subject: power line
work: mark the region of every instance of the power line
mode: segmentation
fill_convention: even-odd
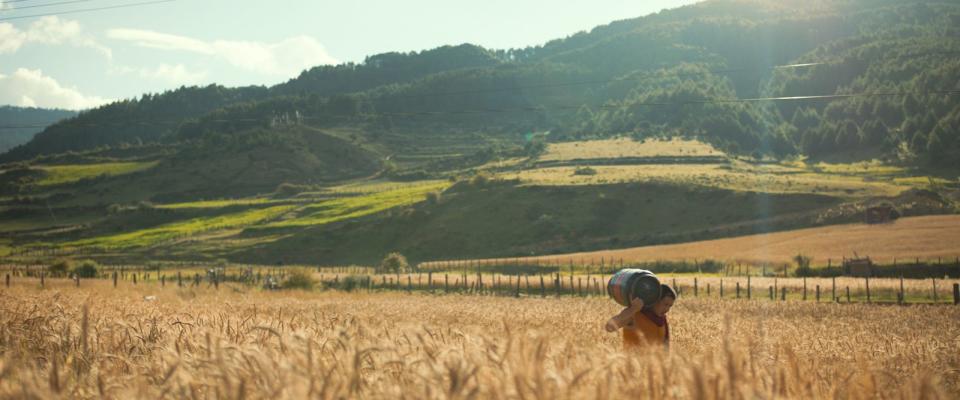
[[[124,4],[111,6],[92,8],[74,10],[58,12],[9,17],[0,18],[0,21],[13,20],[39,17],[60,15],[91,12],[123,8],[136,7],[164,3],[173,2],[177,0],[159,0],[155,1],[151,1],[136,3]]]
[[[12,11],[24,9],[37,8],[54,6],[78,3],[82,3],[96,0],[73,0],[67,1],[54,3],[50,3],[35,5],[20,6],[4,9],[0,9],[0,11]]]

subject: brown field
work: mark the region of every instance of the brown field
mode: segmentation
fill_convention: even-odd
[[[85,281],[79,289],[66,280],[48,280],[46,289],[39,289],[36,280],[16,278],[12,288],[0,288],[0,398],[513,398],[523,399],[601,398],[950,398],[960,391],[960,307],[942,306],[889,307],[877,305],[723,300],[682,297],[671,313],[671,352],[657,348],[641,353],[623,353],[617,335],[603,332],[602,323],[620,308],[607,298],[512,298],[487,296],[263,292],[225,285],[218,291],[127,284],[113,290],[107,281]]]
[[[849,258],[856,254],[862,257],[868,256],[876,262],[893,263],[894,259],[913,262],[917,257],[922,261],[935,261],[939,258],[946,262],[955,262],[960,255],[960,215],[944,215],[904,218],[890,224],[867,225],[863,224],[848,224],[688,243],[537,257],[543,261],[592,260],[621,260],[632,262],[713,260],[754,264],[792,264],[792,258],[799,254],[813,257],[813,264],[824,265],[831,259],[836,266],[844,257]]]
[[[685,140],[677,138],[669,140],[660,140],[652,139],[644,141],[636,141],[630,138],[618,138],[616,139],[554,143],[549,144],[544,154],[537,158],[541,161],[563,161],[583,159],[604,159],[630,157],[686,157],[723,156],[726,155],[709,144],[695,140]]]
[[[818,194],[851,199],[882,196],[894,196],[913,187],[920,186],[917,182],[909,181],[898,182],[892,179],[869,179],[859,175],[817,172],[792,166],[774,165],[755,165],[739,162],[728,164],[667,164],[600,166],[593,166],[594,175],[575,174],[577,166],[547,167],[500,174],[505,179],[516,179],[526,185],[548,186],[620,184],[633,182],[642,183],[655,183],[769,193],[794,194]]]

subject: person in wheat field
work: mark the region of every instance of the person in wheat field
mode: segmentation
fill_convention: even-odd
[[[656,303],[646,306],[642,300],[638,298],[631,299],[631,305],[609,320],[604,328],[609,332],[614,332],[618,329],[622,329],[623,344],[625,349],[637,349],[645,346],[661,344],[669,348],[670,332],[666,314],[668,313],[677,298],[676,292],[668,285],[662,283],[660,299]]]

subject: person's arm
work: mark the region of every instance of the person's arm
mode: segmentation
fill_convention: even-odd
[[[606,324],[605,328],[607,332],[613,332],[629,324],[634,317],[635,313],[642,310],[644,305],[643,299],[635,298],[631,301],[631,305],[623,310],[618,314],[612,317]]]

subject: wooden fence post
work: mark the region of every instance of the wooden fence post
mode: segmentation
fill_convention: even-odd
[[[850,303],[851,301],[850,289],[848,285],[846,288],[846,295],[847,303]]]
[[[768,286],[769,292],[769,297],[771,301],[774,300],[774,290],[773,286]]]
[[[697,297],[698,297],[698,278],[695,277],[694,280],[694,296]]]
[[[738,280],[736,283],[736,298],[739,299],[740,297],[740,283]]]
[[[74,274],[75,286],[78,287],[80,286],[80,278],[79,274]]]
[[[752,299],[752,286],[751,277],[748,273],[747,280],[747,299]]]
[[[954,305],[960,305],[960,284],[956,283],[953,284],[953,289]]]
[[[554,281],[556,296],[560,297],[563,287],[563,282],[559,272],[557,273],[555,277]]]
[[[118,273],[115,269],[115,271],[113,271],[112,280],[113,278],[113,287],[115,288],[117,287],[118,277]]]
[[[138,274],[134,273],[132,275],[132,282],[135,286],[137,283],[137,275]]]
[[[540,280],[541,296],[541,297],[545,297],[546,296],[545,289],[545,284],[543,274],[539,275]]]
[[[444,276],[444,291],[445,293],[449,293],[449,275],[445,273]]]
[[[724,293],[724,291],[723,280],[721,277],[720,282],[719,296],[722,300]]]
[[[806,277],[803,277],[803,295],[802,300],[805,301],[807,300],[807,281]]]
[[[938,301],[938,297],[936,285],[936,278],[932,278],[933,292],[933,299],[934,303],[937,303]]]
[[[898,301],[901,305],[905,303],[905,296],[903,276],[901,274],[900,279],[900,290],[898,296]]]
[[[836,277],[832,277],[832,281],[831,298],[832,300],[830,301],[836,301],[837,297],[836,294]]]
[[[785,301],[786,299],[787,288],[785,287],[781,287],[781,301]]]
[[[160,278],[161,282],[161,286],[164,287],[165,287],[165,275],[161,275]]]
[[[865,280],[866,284],[866,288],[867,302],[870,303],[871,303],[871,296],[869,282],[869,277],[866,277]]]
[[[516,287],[515,290],[515,297],[519,298],[520,294],[521,280],[521,275],[519,271],[517,273]]]
[[[821,292],[820,290],[820,286],[818,283],[815,288],[816,292],[815,297],[816,295],[816,302],[820,303],[820,297]]]
[[[11,278],[9,273],[8,272],[5,276],[5,284],[8,289],[10,286],[10,282]]]
[[[41,271],[40,274],[40,283],[42,289],[45,285],[45,271]]]

